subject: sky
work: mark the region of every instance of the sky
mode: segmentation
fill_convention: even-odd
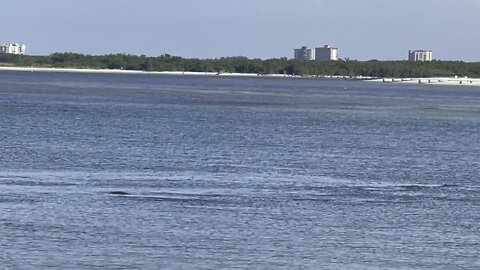
[[[74,52],[88,54],[122,53],[153,56],[168,54],[191,58],[216,58],[230,56],[245,56],[251,58],[268,58],[293,57],[293,49],[304,45],[313,48],[328,44],[339,48],[340,57],[361,60],[407,60],[408,50],[419,49],[433,50],[434,59],[445,60],[480,61],[480,37],[478,33],[480,26],[480,0],[255,0],[57,0],[23,0],[2,2],[2,14],[0,18],[0,43],[22,43],[27,45],[27,54],[46,55],[56,52]]]

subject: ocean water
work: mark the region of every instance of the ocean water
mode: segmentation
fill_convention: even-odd
[[[480,269],[480,89],[473,87],[410,85],[320,79],[207,77],[17,72],[0,72],[0,269],[369,269]]]

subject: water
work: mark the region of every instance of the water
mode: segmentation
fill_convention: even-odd
[[[0,72],[0,269],[407,269],[480,269],[480,230],[480,88],[389,84],[338,80],[210,77]]]

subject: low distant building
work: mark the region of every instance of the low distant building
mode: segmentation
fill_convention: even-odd
[[[433,56],[432,51],[422,50],[415,50],[413,51],[409,50],[409,61],[414,62],[420,61],[421,62],[429,62],[433,60]]]
[[[0,53],[14,54],[19,55],[25,55],[26,50],[26,46],[22,44],[14,43],[7,43],[2,46],[0,46]]]
[[[334,48],[328,45],[325,45],[325,46],[318,48],[315,49],[315,60],[320,61],[337,61],[338,59],[338,48]]]
[[[305,46],[304,46],[299,49],[294,49],[294,58],[295,60],[304,61],[310,61],[315,60],[315,51],[312,49],[310,49]]]

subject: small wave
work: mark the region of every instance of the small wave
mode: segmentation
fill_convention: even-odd
[[[57,187],[72,186],[76,186],[77,184],[66,182],[50,182],[42,181],[24,180],[14,179],[10,179],[5,181],[1,180],[0,185],[9,186],[21,186],[42,187]]]
[[[457,188],[461,186],[454,184],[444,184],[439,187],[446,188]]]
[[[146,194],[128,194],[119,196],[118,197],[129,200],[133,200],[147,202],[169,202],[186,203],[195,205],[196,204],[214,204],[218,205],[227,203],[230,201],[223,198],[206,198],[202,196],[166,196]]]
[[[455,184],[422,184],[410,183],[404,184],[382,183],[375,183],[373,184],[366,185],[364,186],[360,186],[364,188],[362,189],[369,190],[413,190],[434,189],[439,189],[458,188],[462,186]]]
[[[205,203],[210,202],[222,203],[220,202],[238,201],[245,194],[241,192],[239,193],[232,193],[231,191],[220,189],[213,189],[199,190],[191,189],[183,190],[185,189],[173,190],[174,189],[156,191],[148,190],[130,190],[113,190],[101,191],[108,195],[113,195],[119,198],[135,200],[165,201],[188,202],[201,202]]]

